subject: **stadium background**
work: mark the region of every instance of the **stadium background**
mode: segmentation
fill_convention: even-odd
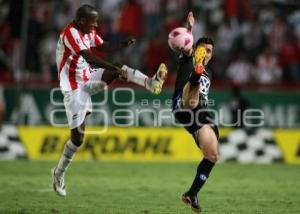
[[[0,7],[0,126],[0,171],[5,181],[10,179],[8,167],[15,168],[15,176],[22,172],[22,168],[30,167],[32,163],[38,168],[28,170],[38,173],[44,165],[51,167],[58,159],[64,144],[69,135],[68,128],[51,126],[51,119],[60,127],[66,122],[62,109],[60,92],[52,89],[58,87],[55,59],[55,50],[59,32],[72,19],[77,8],[84,3],[94,4],[100,12],[99,34],[107,41],[114,42],[133,36],[138,40],[133,47],[113,53],[94,53],[113,62],[122,62],[138,69],[151,76],[162,61],[167,63],[170,73],[164,90],[160,96],[154,96],[138,87],[117,81],[111,85],[107,93],[95,96],[93,100],[101,102],[106,97],[108,101],[99,104],[95,109],[107,111],[108,118],[96,113],[89,118],[88,123],[93,134],[86,137],[85,144],[75,158],[83,169],[90,165],[95,168],[116,163],[115,168],[125,170],[131,164],[146,164],[144,169],[152,170],[152,162],[157,162],[166,167],[157,175],[170,168],[165,162],[193,164],[200,159],[201,153],[196,150],[191,138],[183,129],[172,126],[169,116],[170,103],[176,70],[176,55],[167,47],[167,36],[171,29],[184,25],[188,11],[193,11],[196,21],[193,35],[208,35],[215,39],[215,54],[210,66],[214,71],[210,97],[214,103],[212,108],[223,112],[223,121],[228,124],[234,122],[239,107],[242,113],[249,108],[261,109],[264,113],[264,125],[258,128],[240,127],[221,127],[220,150],[220,169],[229,169],[227,163],[271,164],[266,166],[250,165],[241,166],[234,164],[238,170],[248,168],[259,175],[255,169],[272,170],[271,175],[278,176],[276,169],[289,172],[287,179],[295,182],[286,184],[292,189],[300,186],[293,180],[299,179],[300,149],[300,3],[296,0],[277,1],[265,0],[213,0],[209,1],[197,0],[139,0],[135,1],[111,0],[52,0],[0,0]],[[291,200],[290,213],[297,213],[296,202],[300,192],[290,192]],[[21,211],[4,206],[0,207],[0,213],[16,212]],[[269,212],[259,208],[248,212],[275,213],[271,206]],[[163,111],[165,117],[157,127],[157,117]],[[128,86],[134,88],[134,94],[123,88]],[[234,213],[248,213],[244,210],[230,210]],[[109,132],[101,133],[107,123]],[[134,113],[132,117],[128,117],[128,110]],[[115,127],[116,121],[124,127]],[[35,212],[39,210],[37,206],[30,211]],[[93,163],[80,162],[80,160],[88,160]],[[4,197],[5,187],[0,194]],[[262,180],[266,186],[269,180]],[[195,173],[191,167],[190,175]],[[147,209],[151,212],[151,203]],[[138,114],[143,109],[149,110]]]

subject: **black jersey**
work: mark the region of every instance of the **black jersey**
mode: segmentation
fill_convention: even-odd
[[[175,97],[180,93],[182,93],[182,91],[185,85],[188,81],[192,73],[195,69],[194,67],[193,56],[188,56],[182,53],[179,57],[179,66],[177,71],[177,75],[174,92],[173,97],[174,98]],[[201,99],[201,103],[206,105],[208,100],[208,96],[211,82],[211,72],[206,66],[205,71],[201,76],[200,81],[200,88],[201,92],[200,95]]]
[[[204,72],[200,77],[199,81],[201,93],[200,94],[200,103],[196,108],[192,110],[193,116],[189,113],[192,113],[181,108],[182,100],[182,92],[185,85],[188,82],[191,75],[194,71],[194,67],[193,56],[188,56],[181,54],[179,58],[179,67],[177,73],[177,75],[173,97],[172,110],[177,121],[183,125],[188,132],[192,134],[198,146],[199,146],[198,137],[198,130],[205,124],[209,124],[213,129],[218,139],[219,134],[217,125],[213,122],[213,118],[209,111],[201,111],[207,108],[207,104],[209,91],[211,80],[211,73],[206,67]]]

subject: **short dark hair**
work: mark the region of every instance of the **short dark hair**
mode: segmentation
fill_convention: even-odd
[[[86,4],[83,5],[77,9],[76,14],[76,20],[78,20],[82,18],[87,18],[91,16],[89,15],[93,12],[97,12],[96,8],[93,7],[93,6]]]
[[[200,37],[197,41],[195,45],[196,48],[197,46],[204,43],[205,44],[212,44],[210,45],[214,46],[214,42],[212,38],[208,37]]]

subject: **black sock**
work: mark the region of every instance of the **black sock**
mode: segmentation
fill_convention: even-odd
[[[197,194],[200,190],[208,178],[211,171],[215,164],[215,163],[212,162],[204,158],[200,163],[198,166],[197,171],[197,173],[194,179],[193,183],[188,192],[192,195],[197,195]]]
[[[189,83],[193,86],[197,86],[201,83],[199,81],[201,76],[194,73],[193,72],[189,79]]]

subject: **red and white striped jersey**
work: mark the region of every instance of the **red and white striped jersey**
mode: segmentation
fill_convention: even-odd
[[[72,23],[69,23],[65,28],[60,35],[57,45],[56,54],[56,60],[58,72],[58,77],[60,81],[60,86],[61,90],[66,91],[76,90],[77,88],[89,79],[90,73],[92,69],[88,62],[79,54],[80,51],[101,45],[103,42],[102,38],[97,34],[95,30],[88,34],[83,35],[81,32],[76,29]]]

